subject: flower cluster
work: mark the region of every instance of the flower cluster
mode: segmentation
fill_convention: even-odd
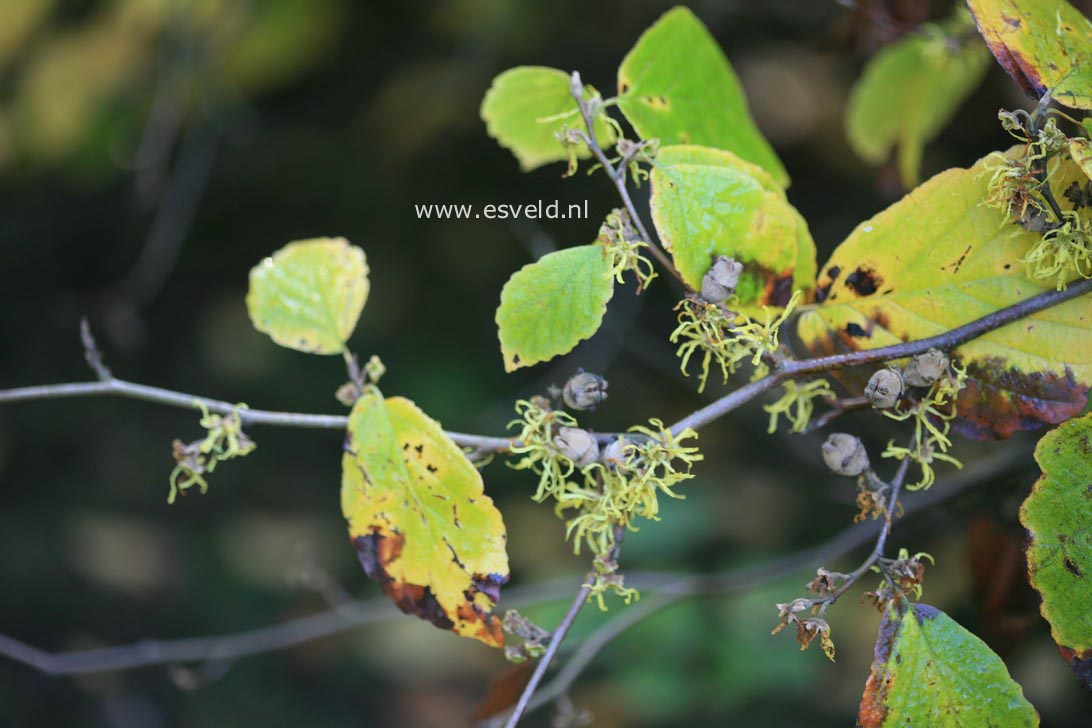
[[[902,460],[908,457],[920,466],[922,475],[921,480],[905,487],[909,490],[928,488],[935,482],[935,474],[932,466],[935,461],[945,461],[962,468],[962,463],[946,453],[952,444],[949,435],[950,425],[956,414],[955,397],[965,385],[968,370],[954,363],[949,363],[946,372],[932,383],[922,396],[904,409],[900,404],[883,411],[887,417],[900,421],[913,420],[915,427],[911,447],[898,447],[891,440],[882,456]]]
[[[715,363],[720,370],[725,383],[744,361],[749,360],[754,368],[754,378],[765,376],[769,370],[764,358],[775,353],[779,347],[779,330],[799,302],[802,294],[797,290],[777,317],[768,307],[763,306],[765,320],[763,324],[744,316],[734,316],[720,305],[692,298],[683,299],[677,306],[679,324],[669,337],[670,343],[679,344],[676,354],[680,359],[680,370],[687,376],[690,359],[697,352],[701,351],[702,361],[699,391],[703,391],[707,382],[711,365]]]
[[[242,430],[241,411],[247,409],[246,404],[238,404],[232,412],[226,415],[211,414],[203,402],[197,401],[197,405],[203,414],[199,424],[208,431],[204,439],[186,443],[176,439],[173,443],[173,456],[177,464],[169,477],[170,487],[168,503],[173,504],[179,494],[196,484],[202,493],[206,493],[209,486],[203,475],[214,471],[218,463],[247,455],[255,449],[256,445]]]
[[[604,246],[611,260],[611,269],[608,276],[616,279],[618,283],[623,283],[622,273],[632,271],[636,277],[638,285],[638,293],[644,290],[656,275],[650,260],[642,254],[642,250],[649,247],[647,242],[642,240],[634,228],[626,211],[622,209],[615,209],[608,215],[599,232],[599,240]]]
[[[1061,224],[1047,231],[1029,250],[1023,257],[1029,277],[1036,279],[1054,279],[1057,290],[1063,290],[1075,274],[1084,278],[1092,278],[1092,221],[1081,218],[1076,211],[1064,211]]]
[[[836,395],[825,378],[801,384],[792,379],[784,383],[784,394],[776,401],[763,407],[770,416],[768,434],[776,432],[780,415],[785,415],[791,426],[790,431],[794,433],[804,432],[808,425],[814,409],[814,400],[821,398],[831,399]]]
[[[620,438],[605,448],[601,457],[585,463],[568,446],[578,438],[560,439],[561,432],[586,433],[574,428],[575,420],[565,412],[551,409],[543,399],[517,402],[520,418],[510,423],[521,428],[511,452],[522,457],[512,466],[517,469],[529,469],[539,474],[539,484],[533,497],[534,501],[554,500],[556,514],[567,521],[567,537],[573,539],[574,551],[579,554],[584,543],[597,555],[607,554],[615,544],[615,526],[636,530],[634,521],[639,518],[658,520],[659,496],[682,498],[673,490],[677,484],[692,477],[691,466],[703,458],[697,448],[683,443],[698,436],[690,428],[675,436],[660,420],[651,420],[651,427],[636,426],[630,429],[631,437]]]
[[[771,634],[776,634],[790,624],[795,624],[797,628],[797,640],[803,650],[807,649],[815,639],[819,638],[821,647],[825,655],[833,662],[835,658],[835,647],[830,635],[830,626],[821,616],[816,616],[817,611],[821,610],[825,603],[805,598],[798,598],[789,603],[780,603],[776,605],[779,612],[779,624],[772,630]]]

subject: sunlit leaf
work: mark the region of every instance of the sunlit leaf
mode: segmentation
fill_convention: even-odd
[[[802,314],[797,333],[815,355],[874,348],[940,334],[1054,287],[1054,281],[1029,280],[1023,258],[1039,236],[1007,221],[1001,212],[984,205],[992,161],[987,158],[969,169],[951,169],[932,178],[886,210],[858,226],[835,251],[820,273],[817,298],[823,303]],[[1084,408],[1092,380],[1092,296],[1083,296],[983,335],[955,349],[955,357],[967,367],[970,376],[957,401],[957,429],[969,436],[988,439],[1008,437],[1016,431],[1069,419]],[[1085,178],[1072,162],[1065,161],[1051,180],[1056,197],[1074,180]],[[856,370],[847,373],[843,381],[860,390],[868,373]]]
[[[251,270],[247,306],[254,328],[267,334],[279,345],[309,353],[334,354],[342,351],[358,320],[369,293],[368,267],[363,251],[342,238],[320,238],[290,243]]]
[[[584,129],[584,123],[570,91],[570,75],[556,69],[543,67],[524,66],[508,70],[496,77],[482,102],[481,115],[487,126],[488,133],[516,156],[523,170],[528,171],[548,163],[567,159],[570,154],[554,134],[565,128]],[[613,144],[614,136],[612,129],[599,119],[596,126],[596,138],[603,147]],[[581,158],[590,154],[582,144],[574,149]],[[585,85],[585,93],[589,98],[595,91]]]
[[[608,302],[613,294],[613,280],[610,274],[610,260],[602,246],[597,244],[574,247],[551,253],[517,271],[504,286],[496,316],[503,359],[506,371],[532,365],[571,351],[579,342],[592,336],[600,327]]]
[[[499,587],[508,580],[505,528],[500,513],[484,493],[481,475],[437,424],[406,398],[384,398],[372,387],[356,402],[349,417],[347,449],[343,457],[342,510],[349,524],[349,531],[364,570],[403,611],[429,621],[436,626],[499,647],[503,645],[501,622],[490,611],[499,598]]]
[[[934,138],[949,121],[963,102],[979,84],[988,67],[989,54],[980,42],[955,40],[965,24],[957,23],[949,35],[926,36],[910,34],[876,54],[865,67],[861,77],[852,90],[846,113],[846,126],[848,138],[855,151],[870,163],[877,164],[886,161],[892,149],[897,147],[899,173],[904,187],[909,188],[918,183],[923,146]]]
[[[927,726],[934,728],[973,728],[1037,726],[1040,718],[1026,699],[1020,686],[1012,680],[1002,660],[983,642],[940,611],[928,605],[902,602],[890,605],[881,624],[875,648],[875,657],[860,706],[858,725],[864,728]]]
[[[1053,636],[1062,654],[1077,675],[1084,689],[1092,689],[1092,413],[1064,423],[1044,436],[1037,445],[1035,458],[1044,472],[1020,510],[1020,521],[1028,530],[1027,552],[1029,580],[1042,596],[1041,613],[1050,624]]]
[[[701,21],[686,7],[677,7],[668,12],[644,33],[623,61],[618,72],[618,107],[642,139],[657,138],[665,145],[680,144],[704,145],[731,151],[743,159],[761,166],[783,185],[788,185],[788,175],[774,152],[754,124],[740,83],[720,48]]]
[[[651,174],[651,214],[661,241],[672,254],[677,268],[689,285],[697,290],[716,256],[727,254],[745,265],[738,288],[740,308],[749,309],[765,304],[784,305],[796,289],[811,290],[816,272],[814,244],[803,219],[789,203],[778,181],[759,167],[721,149],[685,145],[661,148]]]
[[[1040,98],[1049,91],[1057,102],[1073,108],[1092,109],[1092,23],[1066,0],[968,0],[980,32],[999,63],[1028,95]]]

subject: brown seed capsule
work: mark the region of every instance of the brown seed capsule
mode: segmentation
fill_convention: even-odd
[[[821,447],[824,463],[835,473],[847,476],[857,476],[869,468],[869,458],[862,442],[857,437],[844,433],[832,433]]]
[[[930,386],[947,372],[949,361],[947,355],[936,349],[930,349],[926,352],[916,356],[906,365],[903,371],[903,379],[909,386]]]
[[[579,411],[592,410],[606,400],[608,383],[605,379],[593,373],[581,371],[569,379],[562,390],[562,399],[568,408]]]
[[[619,465],[624,465],[631,453],[633,445],[630,441],[623,437],[619,438],[608,444],[603,450],[600,458],[601,462],[609,467],[616,467]]]
[[[561,427],[553,440],[553,444],[557,449],[559,454],[570,460],[578,467],[582,468],[596,461],[599,455],[599,446],[593,435],[586,430],[568,427]]]
[[[700,293],[702,298],[709,303],[718,303],[724,300],[733,293],[738,283],[742,270],[742,264],[726,256],[718,256],[702,280]]]
[[[893,407],[901,396],[903,389],[903,380],[899,372],[891,369],[882,369],[875,372],[864,389],[864,393],[873,407],[883,409]]]

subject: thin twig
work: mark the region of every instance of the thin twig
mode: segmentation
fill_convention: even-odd
[[[651,253],[663,267],[687,290],[692,290],[682,277],[670,259],[649,233],[634,205],[628,190],[626,172],[627,160],[621,160],[617,167],[613,165],[597,141],[595,130],[596,115],[590,105],[583,98],[583,84],[578,72],[573,72],[572,76],[571,93],[576,102],[586,129],[582,136],[586,145],[613,183],[635,227]]]
[[[553,633],[550,641],[545,652],[539,661],[534,672],[505,724],[505,728],[513,728],[518,724],[537,688],[557,653],[560,647],[586,602],[591,592],[590,582],[594,575],[589,574],[563,618]]]
[[[868,407],[870,403],[866,397],[850,397],[846,398],[832,398],[829,409],[811,420],[802,433],[809,434],[821,429],[844,414]]]

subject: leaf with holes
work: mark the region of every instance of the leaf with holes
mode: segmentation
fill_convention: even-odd
[[[363,250],[341,238],[320,238],[290,243],[252,269],[246,304],[255,329],[268,334],[277,344],[300,351],[317,354],[336,354],[341,352],[356,325],[369,293],[368,268]]]
[[[510,371],[547,360],[570,351],[581,341],[590,337],[598,330],[613,292],[614,281],[610,274],[610,259],[602,245],[593,244],[575,247],[551,253],[517,271],[504,286],[496,318],[505,370]]]
[[[902,184],[908,189],[918,183],[923,146],[937,135],[981,81],[988,67],[989,54],[978,40],[963,42],[956,40],[969,22],[957,21],[947,24],[943,33],[932,36],[910,34],[876,54],[865,67],[861,77],[852,90],[846,113],[846,131],[851,145],[862,158],[874,164],[885,163],[893,147],[898,149],[898,168]]]
[[[764,304],[783,306],[796,289],[811,291],[816,273],[815,247],[805,222],[787,200],[784,191],[774,178],[761,168],[723,150],[690,145],[662,147],[652,168],[650,205],[653,221],[665,248],[670,251],[681,275],[692,288],[700,289],[702,279],[717,255],[731,256],[745,266],[737,289],[740,309],[748,313]]]
[[[1044,436],[1036,446],[1035,457],[1043,473],[1020,509],[1020,520],[1030,535],[1026,544],[1029,580],[1042,596],[1041,613],[1051,626],[1052,634],[1062,654],[1076,674],[1085,689],[1092,689],[1092,545],[1092,413],[1064,423]]]
[[[1029,280],[1023,258],[1039,236],[1007,222],[1002,213],[983,204],[994,159],[988,157],[969,169],[952,169],[935,176],[883,212],[858,226],[833,254],[820,273],[817,298],[822,302],[801,315],[797,332],[807,347],[817,355],[874,348],[935,336],[1055,287],[1052,281]],[[1092,380],[1092,296],[1085,295],[988,333],[956,348],[954,357],[967,367],[969,379],[957,398],[957,431],[981,439],[1005,438],[1017,431],[1060,422],[1079,413],[1085,405]],[[1085,178],[1072,162],[1065,161],[1052,176],[1052,188],[1057,197],[1073,180]],[[850,388],[860,392],[869,373],[860,368],[839,375]]]
[[[487,132],[503,146],[512,151],[525,172],[549,163],[568,159],[568,153],[564,145],[556,139],[555,133],[565,128],[584,129],[584,123],[570,91],[570,77],[560,70],[544,67],[523,66],[507,70],[495,78],[483,100],[480,113],[487,126]],[[614,144],[614,132],[600,116],[596,124],[596,140],[603,146]],[[577,148],[578,156],[584,158],[590,154],[583,144]],[[585,85],[585,97],[590,98],[596,91]]]
[[[778,157],[753,123],[740,82],[720,48],[701,21],[686,7],[676,7],[665,14],[644,33],[623,61],[618,71],[618,107],[642,139],[659,138],[663,145],[684,144],[705,145],[727,150],[765,169],[782,185],[788,185],[789,178]]]
[[[967,0],[979,30],[996,59],[1026,94],[1041,99],[1049,90],[1056,101],[1072,108],[1092,109],[1092,23],[1066,0]]]
[[[456,633],[499,647],[503,645],[501,622],[491,611],[499,598],[499,587],[508,580],[505,528],[500,513],[484,493],[480,474],[436,423],[406,398],[384,398],[373,386],[355,403],[349,418],[347,443],[342,465],[342,511],[349,524],[349,533],[366,574],[377,582],[401,610]]]
[[[907,726],[930,726],[934,728],[971,728],[1037,726],[1040,722],[1037,713],[1024,696],[1021,687],[1012,680],[1003,662],[985,643],[940,611],[928,605],[903,602],[889,606],[879,629],[871,671],[861,703],[857,726],[864,728]]]

